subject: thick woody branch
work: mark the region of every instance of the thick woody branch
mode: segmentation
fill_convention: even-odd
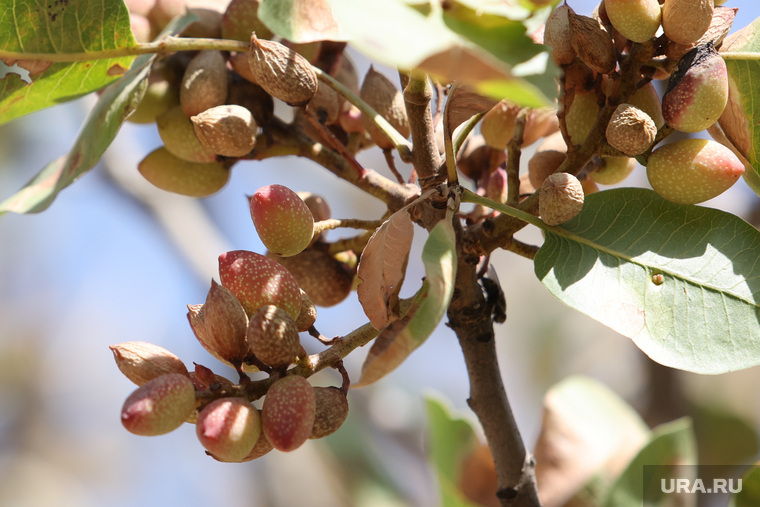
[[[460,251],[459,262],[454,297],[448,311],[449,325],[456,333],[465,358],[470,384],[470,396],[468,404],[480,421],[493,456],[499,485],[497,495],[502,505],[529,506],[539,506],[532,460],[527,453],[509,403],[498,365],[490,307],[486,302],[477,280],[477,258]]]

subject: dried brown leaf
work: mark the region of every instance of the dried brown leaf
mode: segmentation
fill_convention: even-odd
[[[357,287],[358,298],[372,325],[377,329],[383,329],[391,320],[398,295],[404,276],[413,237],[413,224],[407,211],[402,209],[381,225],[369,240],[362,254],[357,273],[362,282]]]

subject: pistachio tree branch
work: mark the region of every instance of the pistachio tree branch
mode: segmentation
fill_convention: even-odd
[[[409,82],[403,92],[410,127],[413,146],[412,161],[418,176],[423,181],[431,180],[436,175],[440,162],[440,156],[435,138],[435,132],[432,115],[431,103],[433,92],[427,75],[412,72]]]
[[[38,60],[56,63],[71,63],[134,56],[146,54],[165,54],[183,51],[217,50],[222,51],[241,52],[246,53],[249,49],[249,43],[234,40],[199,38],[191,38],[168,36],[157,41],[142,43],[132,46],[120,48],[96,51],[86,51],[74,53],[47,53],[19,52],[0,50],[0,59],[7,60]]]
[[[390,209],[395,210],[405,205],[407,201],[418,194],[419,189],[415,186],[403,185],[392,181],[372,170],[365,168],[363,173],[360,177],[353,166],[337,152],[311,138],[292,125],[290,125],[275,117],[271,122],[264,127],[264,132],[258,136],[256,146],[248,157],[257,160],[280,156],[295,155],[307,158],[319,164],[337,176],[345,180],[386,203]]]
[[[380,220],[342,219],[331,219],[333,218],[315,222],[314,227],[314,234],[316,235],[328,230],[339,228],[350,228],[371,230],[373,231],[380,226],[384,222]]]
[[[412,151],[411,146],[407,140],[384,118],[363,100],[357,96],[341,83],[331,76],[317,67],[312,68],[321,81],[332,88],[360,110],[368,118],[392,141],[402,160],[406,161],[410,160]]]

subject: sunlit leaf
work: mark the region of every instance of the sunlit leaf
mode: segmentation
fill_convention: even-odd
[[[455,236],[452,224],[447,220],[441,220],[432,230],[423,248],[422,259],[425,267],[426,277],[422,287],[415,297],[410,310],[404,317],[393,322],[379,333],[362,367],[361,377],[354,387],[364,386],[373,383],[397,368],[405,359],[429,337],[445,314],[453,295],[454,283],[457,265]]]
[[[357,288],[357,296],[369,320],[376,329],[381,329],[387,326],[391,319],[404,276],[413,238],[414,228],[410,214],[403,208],[381,225],[372,236],[364,249],[358,266],[357,275],[361,281]]]
[[[535,272],[540,281],[560,300],[630,338],[650,357],[661,364],[698,373],[720,373],[760,364],[760,232],[736,216],[716,209],[670,203],[646,189],[613,189],[587,196],[582,213],[562,226],[545,228],[546,240],[535,258]]]
[[[500,92],[507,89],[514,91],[516,96],[507,97],[523,106],[536,107],[550,105],[556,93],[555,68],[549,59],[537,60],[531,65],[518,72],[515,68],[543,53],[546,48],[536,44],[527,36],[523,20],[508,17],[510,9],[501,13],[500,8],[480,13],[464,3],[458,3],[450,13],[447,9],[455,4],[433,2],[426,6],[410,5],[401,0],[378,2],[371,0],[330,0],[335,17],[352,45],[374,60],[405,69],[418,68],[447,81],[457,81],[477,87],[483,81],[491,84],[480,92]],[[526,9],[515,7],[522,13],[530,13]],[[494,96],[499,100],[505,96]]]
[[[665,505],[659,479],[656,484],[645,484],[644,465],[673,466],[674,473],[684,470],[684,466],[696,465],[697,461],[696,452],[696,445],[691,422],[687,417],[660,426],[655,428],[649,441],[620,476],[611,489],[603,505],[607,507],[642,507],[645,488],[647,492],[647,505]],[[696,467],[689,468],[694,471]]]
[[[71,100],[101,88],[123,76],[134,60],[133,56],[68,63],[56,63],[41,60],[31,61],[23,55],[37,53],[53,53],[57,55],[71,55],[136,46],[130,27],[129,15],[123,0],[75,0],[42,2],[35,0],[0,1],[0,57],[9,67],[14,64],[29,71],[28,78],[13,70],[0,79],[0,124],[40,109]]]
[[[551,388],[545,396],[541,430],[535,446],[536,475],[542,501],[549,505],[563,505],[581,490],[586,497],[609,486],[628,465],[630,461],[649,439],[650,430],[633,408],[605,385],[588,377],[575,376],[566,379]],[[594,487],[587,487],[590,482]]]
[[[117,82],[112,84],[105,90],[92,110],[73,145],[68,153],[50,163],[18,192],[0,204],[0,214],[10,211],[17,213],[29,213],[43,211],[51,204],[60,191],[72,183],[83,174],[93,168],[115,137],[124,121],[134,110],[142,99],[147,85],[147,78],[156,55],[143,55],[134,60],[132,68]],[[166,28],[164,33],[177,33],[198,18],[192,13],[174,20]]]
[[[477,446],[478,440],[471,423],[466,419],[454,415],[449,407],[436,397],[426,396],[425,400],[428,425],[428,440],[429,458],[436,472],[443,507],[474,507],[472,503],[465,498],[458,486],[461,461]]]
[[[329,40],[334,41],[343,39],[339,26],[332,14],[329,0],[261,0],[258,11],[258,18],[274,32],[290,41],[298,43],[307,43],[315,41]]]

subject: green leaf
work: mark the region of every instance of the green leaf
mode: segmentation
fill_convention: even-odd
[[[129,15],[123,0],[61,0],[55,1],[15,0],[0,3],[0,57],[9,66],[15,63],[29,71],[29,81],[25,81],[17,71],[12,71],[0,79],[0,124],[40,109],[71,100],[99,89],[121,77],[131,65],[134,56],[66,63],[57,63],[36,59],[31,62],[31,53],[50,53],[63,56],[137,46],[130,28]]]
[[[109,86],[99,98],[68,154],[51,162],[18,192],[0,204],[0,215],[6,212],[31,213],[43,211],[51,204],[60,191],[72,183],[83,174],[93,168],[115,137],[124,121],[135,109],[144,95],[151,66],[156,59],[156,55],[142,55],[134,60],[132,68],[117,82]],[[198,18],[193,14],[188,14],[174,20],[165,28],[164,33],[177,33]]]
[[[475,507],[472,503],[466,500],[458,486],[461,462],[475,447],[479,442],[471,423],[466,419],[453,415],[451,409],[439,398],[431,396],[426,396],[425,401],[428,423],[428,431],[429,457],[435,469],[438,480],[442,507]]]
[[[742,490],[732,495],[728,507],[757,507],[760,503],[760,462],[756,462],[742,477]]]
[[[633,340],[640,349],[661,364],[693,372],[715,374],[760,365],[760,261],[760,232],[736,216],[719,210],[689,205],[674,204],[645,189],[614,189],[589,195],[580,214],[569,222],[558,227],[545,227],[546,239],[535,258],[535,274],[555,297]]]
[[[481,12],[463,3],[446,3],[446,10],[436,1],[419,10],[401,0],[378,2],[370,0],[330,0],[334,15],[351,44],[372,59],[388,65],[405,69],[418,68],[449,81],[460,81],[478,88],[481,83],[489,83],[480,91],[492,94],[510,90],[515,94],[505,97],[523,106],[536,107],[551,105],[556,94],[555,69],[543,46],[535,44],[526,34],[525,19],[516,19],[506,16],[515,9],[528,16],[530,10],[514,7],[508,9],[496,8]],[[506,98],[500,94],[497,99]]]
[[[344,40],[338,25],[332,14],[330,7],[329,0],[261,0],[257,13],[260,20],[275,33],[295,43],[308,43],[316,41],[328,40],[335,41]]]
[[[374,342],[363,365],[360,379],[353,387],[364,386],[373,383],[397,368],[404,360],[430,336],[445,314],[453,295],[457,264],[455,234],[450,220],[441,220],[431,231],[422,251],[422,259],[425,267],[426,277],[422,287],[415,297],[410,310],[401,319],[394,321],[382,330]]]
[[[660,426],[655,429],[650,440],[632,461],[612,487],[603,505],[607,507],[641,507],[643,502],[645,488],[644,479],[644,465],[651,465],[667,466],[672,465],[697,465],[696,444],[692,428],[691,422],[687,417]],[[647,485],[648,501],[651,495],[662,495],[659,480],[656,484]],[[664,505],[664,502],[647,502],[646,505]]]

